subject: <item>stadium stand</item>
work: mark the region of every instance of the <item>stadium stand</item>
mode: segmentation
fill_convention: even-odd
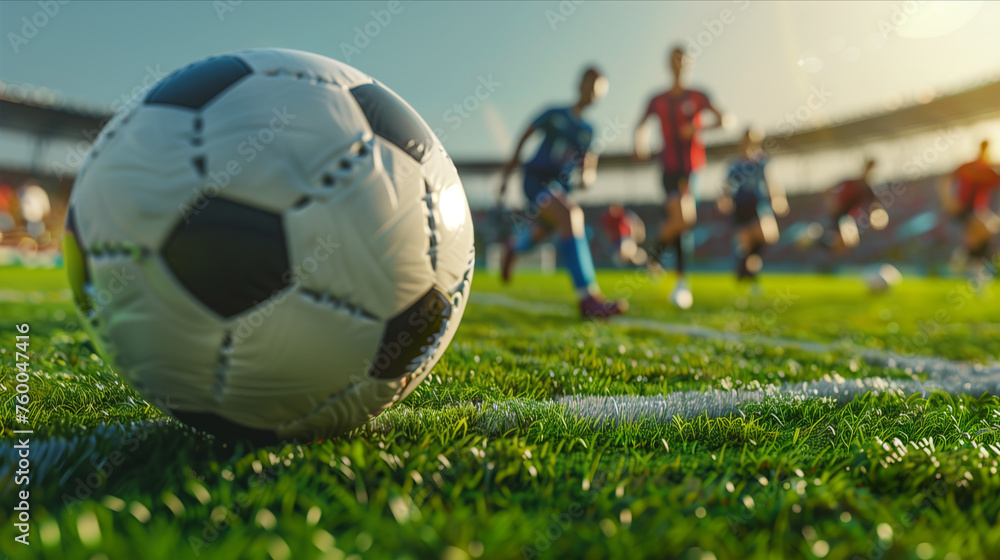
[[[888,112],[864,116],[818,128],[771,134],[772,144],[783,155],[807,154],[974,123],[1000,116],[1000,81],[994,81]],[[110,118],[110,112],[85,109],[0,93],[0,132],[11,132],[36,143],[32,159],[16,165],[0,164],[0,183],[14,190],[30,181],[39,184],[51,195],[52,211],[47,224],[52,234],[39,249],[57,250],[65,204],[73,179],[56,164],[39,161],[40,147],[52,141],[74,144],[91,141]],[[959,231],[937,209],[933,175],[902,184],[902,196],[896,196],[889,207],[890,223],[887,230],[864,232],[869,238],[862,248],[840,259],[847,266],[889,261],[933,274],[940,270]],[[830,269],[823,251],[815,247],[804,251],[793,242],[812,221],[826,221],[822,198],[817,192],[794,194],[794,185],[789,185],[791,213],[778,221],[783,233],[780,243],[768,249],[767,265],[770,270]],[[717,211],[712,200],[699,203],[699,223],[687,241],[695,245],[693,265],[700,268],[727,269],[731,264],[731,231],[728,218]],[[501,231],[511,220],[497,220],[486,208],[474,208],[478,254],[485,259],[487,245],[498,242],[506,232]],[[491,177],[501,167],[500,161],[469,160],[456,162],[462,177]],[[598,266],[610,266],[609,247],[600,228],[593,229],[592,245]],[[628,204],[650,227],[658,221],[662,211],[658,204]],[[635,164],[628,155],[605,155],[601,161],[602,169],[637,168],[647,164]],[[725,142],[708,146],[709,160],[723,160],[735,151],[735,143]],[[26,235],[21,228],[5,232],[0,245],[17,246]],[[603,206],[585,207],[588,223],[599,224]]]

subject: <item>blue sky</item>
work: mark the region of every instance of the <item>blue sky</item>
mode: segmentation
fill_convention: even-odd
[[[253,47],[288,47],[316,52],[349,62],[397,90],[436,128],[444,132],[446,146],[455,158],[496,157],[509,153],[514,138],[537,111],[549,104],[571,102],[577,77],[585,64],[598,64],[610,78],[611,91],[589,115],[609,140],[608,151],[628,149],[632,128],[650,95],[668,85],[664,65],[665,48],[675,43],[701,44],[690,78],[693,85],[706,89],[720,108],[735,115],[741,125],[752,123],[772,131],[812,100],[808,118],[793,123],[804,126],[890,108],[1000,75],[1000,4],[987,2],[785,2],[437,2],[371,3],[267,2],[86,2],[75,0],[60,6],[53,16],[44,15],[45,2],[0,2],[0,81],[10,84],[49,88],[68,101],[108,107],[150,78],[150,70],[166,72],[204,56]],[[471,111],[454,111],[486,80],[494,90]],[[30,39],[23,18],[44,23]],[[356,27],[377,32],[356,43]]]

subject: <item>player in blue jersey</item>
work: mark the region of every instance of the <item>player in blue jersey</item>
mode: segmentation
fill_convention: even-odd
[[[522,148],[530,136],[537,132],[542,133],[542,142],[534,156],[522,166],[524,193],[528,202],[526,213],[530,219],[539,218],[532,224],[519,226],[508,242],[502,265],[504,281],[509,281],[516,254],[528,250],[555,230],[559,233],[558,250],[571,275],[579,299],[581,314],[587,318],[605,318],[623,313],[628,309],[625,301],[605,301],[598,287],[590,249],[585,233],[583,211],[567,196],[573,188],[586,188],[596,177],[597,155],[590,150],[594,132],[592,126],[582,118],[583,111],[608,91],[608,81],[596,68],[587,68],[580,82],[578,100],[572,106],[550,108],[536,118],[522,136],[511,159],[503,171],[499,195],[502,200],[510,174],[518,167]]]
[[[721,211],[732,215],[736,233],[736,275],[738,280],[755,279],[762,267],[761,253],[764,247],[777,242],[779,234],[775,214],[782,217],[788,213],[787,200],[782,189],[772,181],[768,181],[766,171],[768,158],[761,148],[764,135],[753,129],[747,129],[740,142],[739,155],[732,160],[718,205]]]

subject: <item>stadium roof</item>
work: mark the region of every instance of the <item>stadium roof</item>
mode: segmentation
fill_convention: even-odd
[[[26,101],[0,94],[0,128],[11,129],[39,136],[58,136],[73,140],[85,139],[91,131],[100,130],[110,117],[111,113],[81,110],[62,105],[51,105]]]
[[[807,130],[799,130],[786,134],[768,134],[778,142],[782,154],[803,153],[854,145],[874,140],[897,137],[948,126],[958,126],[1000,116],[1000,81],[995,81],[956,93],[939,97],[928,102],[909,106],[892,111],[862,117]],[[723,159],[732,155],[738,148],[735,141],[707,145],[707,154],[710,159]],[[481,160],[477,161],[459,161],[455,164],[464,169],[490,170],[501,166],[502,162]],[[601,166],[635,165],[629,155],[618,154],[601,157]]]
[[[1000,80],[936,98],[926,103],[913,105],[896,110],[850,120],[821,127],[771,136],[778,141],[783,154],[810,152],[908,134],[925,130],[966,124],[1000,115]],[[86,139],[88,133],[103,126],[111,116],[110,112],[77,109],[64,105],[48,104],[20,99],[0,94],[0,128],[12,129],[40,136],[58,136],[70,139]],[[495,160],[468,160],[455,162],[462,169],[487,171],[500,167],[502,162]],[[708,157],[723,158],[733,153],[736,147],[735,142],[725,142],[708,146]],[[629,155],[606,155],[602,160],[602,165],[632,165]]]

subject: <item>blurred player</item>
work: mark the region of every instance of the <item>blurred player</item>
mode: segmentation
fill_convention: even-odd
[[[827,201],[831,210],[829,230],[823,244],[835,253],[841,253],[860,244],[860,234],[857,223],[858,218],[864,217],[868,219],[872,228],[876,230],[883,230],[888,222],[888,214],[877,199],[870,184],[871,173],[876,164],[875,159],[866,159],[861,174],[858,178],[842,181],[827,192]]]
[[[732,160],[718,203],[719,209],[724,213],[732,215],[736,233],[736,280],[755,279],[762,267],[761,253],[764,246],[778,242],[779,232],[775,215],[782,216],[788,214],[788,204],[783,190],[772,181],[768,181],[766,170],[768,159],[761,148],[764,135],[753,129],[747,129],[740,142],[738,155]]]
[[[19,209],[19,203],[13,188],[6,184],[0,182],[0,242],[5,235],[10,233],[15,229],[17,222],[14,213]]]
[[[673,81],[671,88],[651,99],[636,128],[634,150],[635,159],[647,160],[650,153],[645,126],[650,116],[655,115],[659,118],[663,137],[661,160],[663,170],[662,183],[666,196],[665,208],[666,218],[658,230],[657,245],[653,251],[653,258],[659,262],[665,249],[672,246],[676,252],[677,283],[671,295],[671,301],[678,307],[685,309],[691,307],[692,297],[684,276],[684,261],[682,234],[694,226],[696,219],[696,202],[689,188],[689,177],[705,164],[705,151],[698,134],[700,129],[722,126],[722,118],[705,93],[685,88],[684,78],[687,56],[682,48],[676,47],[669,52],[668,62]],[[704,110],[713,113],[714,121],[710,127],[705,127],[699,117]]]
[[[582,315],[587,318],[604,318],[623,313],[628,309],[625,301],[605,301],[598,287],[589,244],[585,234],[583,210],[567,196],[577,182],[579,188],[586,188],[596,177],[597,155],[590,151],[593,127],[582,118],[583,111],[608,91],[608,81],[597,69],[588,67],[580,81],[578,101],[572,106],[550,108],[536,118],[522,136],[511,159],[503,171],[499,195],[502,200],[510,174],[519,164],[520,153],[527,139],[537,132],[541,132],[543,139],[534,157],[522,167],[524,192],[527,199],[529,216],[537,216],[541,219],[530,227],[519,227],[508,243],[502,263],[503,278],[509,280],[516,254],[530,248],[554,228],[559,234],[558,250],[570,272],[578,298]],[[578,170],[580,179],[574,180]]]
[[[991,257],[991,239],[1000,229],[1000,218],[990,208],[991,199],[1000,184],[1000,176],[990,165],[988,153],[989,147],[988,141],[984,140],[980,144],[978,158],[961,166],[949,175],[942,177],[939,186],[939,193],[943,207],[963,226],[963,245],[956,253],[953,263],[956,267],[965,269],[971,259],[974,273],[983,265],[983,261]]]
[[[36,184],[26,184],[19,193],[20,213],[25,222],[26,231],[35,239],[39,239],[46,230],[45,222],[51,211],[49,196],[44,189]]]
[[[626,265],[633,265],[640,266],[646,263],[646,251],[641,246],[645,239],[645,226],[639,216],[620,205],[610,205],[602,218],[602,224],[609,239],[614,246],[613,259],[619,266]]]

